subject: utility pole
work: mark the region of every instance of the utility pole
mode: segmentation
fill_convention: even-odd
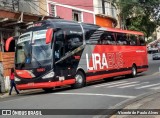
[[[19,2],[20,4],[19,0],[17,0],[18,12],[19,10],[19,4],[20,6]]]
[[[15,11],[14,0],[12,0],[12,6],[14,11]]]
[[[105,14],[105,0],[102,0],[102,13]]]

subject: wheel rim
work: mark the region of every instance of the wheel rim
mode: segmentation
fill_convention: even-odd
[[[77,83],[82,83],[83,81],[83,77],[80,75],[76,75],[75,79],[76,77],[76,80]]]
[[[136,73],[136,68],[134,67],[133,66],[132,71],[132,72],[135,77]]]

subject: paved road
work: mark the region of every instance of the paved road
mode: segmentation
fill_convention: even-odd
[[[147,72],[139,74],[136,78],[123,78],[125,77],[117,78],[113,79],[115,80],[104,82],[106,81],[101,81],[87,85],[86,87],[79,89],[71,89],[69,88],[56,90],[50,93],[45,93],[42,91],[37,91],[32,93],[24,94],[17,96],[10,97],[3,99],[0,100],[0,108],[3,109],[26,109],[30,108],[35,109],[84,109],[102,109],[111,108],[115,105],[125,101],[129,99],[131,99],[141,95],[147,92],[152,91],[159,89],[160,89],[160,74],[158,73],[160,65],[160,60],[154,61],[152,61],[151,56],[150,54],[149,56],[149,69]],[[71,116],[64,116],[70,118]],[[81,117],[83,116],[78,116]],[[89,116],[84,116],[87,117]]]

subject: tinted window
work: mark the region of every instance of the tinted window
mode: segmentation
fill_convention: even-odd
[[[137,45],[137,36],[135,35],[130,35],[130,45]]]
[[[104,31],[98,30],[88,30],[90,31],[86,31],[85,35],[86,39],[86,43],[89,44],[98,44],[100,40],[101,35],[105,32]]]
[[[145,40],[144,36],[139,36],[140,45],[144,46],[145,44]]]
[[[67,47],[68,51],[70,51],[82,45],[83,45],[83,37],[82,32],[78,32],[74,31],[76,32],[71,31],[67,31],[65,37],[66,42],[67,46],[66,49]]]
[[[127,45],[127,35],[122,33],[117,33],[117,38],[116,42],[117,40],[117,45]]]
[[[106,44],[111,45],[115,45],[116,43],[114,39],[113,34],[112,32],[104,32],[101,36],[100,40],[100,44]]]

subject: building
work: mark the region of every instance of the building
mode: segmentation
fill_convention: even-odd
[[[0,76],[0,85],[2,85],[2,83],[6,83],[7,88],[5,89],[8,89],[9,81],[8,82],[8,77],[10,73],[10,69],[14,67],[14,54],[15,44],[13,41],[11,44],[10,52],[5,52],[4,47],[7,38],[8,38],[12,36],[16,36],[21,34],[21,32],[25,30],[28,25],[28,23],[37,21],[43,19],[48,18],[50,18],[44,15],[49,12],[46,11],[48,10],[43,9],[44,4],[41,4],[45,1],[44,0],[40,0],[39,2],[36,1],[32,2],[24,0],[0,0],[0,75],[2,75],[3,75],[5,79],[4,79]]]
[[[55,17],[59,17],[64,19],[67,20],[75,21],[79,22],[90,23],[99,25],[103,27],[115,27],[117,24],[117,19],[116,8],[112,2],[110,1],[112,0],[81,0],[77,1],[73,0],[47,0],[47,7],[49,14],[47,14]]]
[[[57,16],[66,20],[76,21],[79,22],[90,23],[95,24],[95,18],[93,4],[93,0],[81,0],[77,1],[73,0],[48,0],[48,12],[49,12],[51,16],[55,16],[55,17]]]
[[[112,3],[112,0],[93,0],[94,2],[94,11],[96,19],[96,24],[104,27],[116,27],[117,25],[117,18],[118,20],[117,15],[117,11],[116,7],[114,3]]]

